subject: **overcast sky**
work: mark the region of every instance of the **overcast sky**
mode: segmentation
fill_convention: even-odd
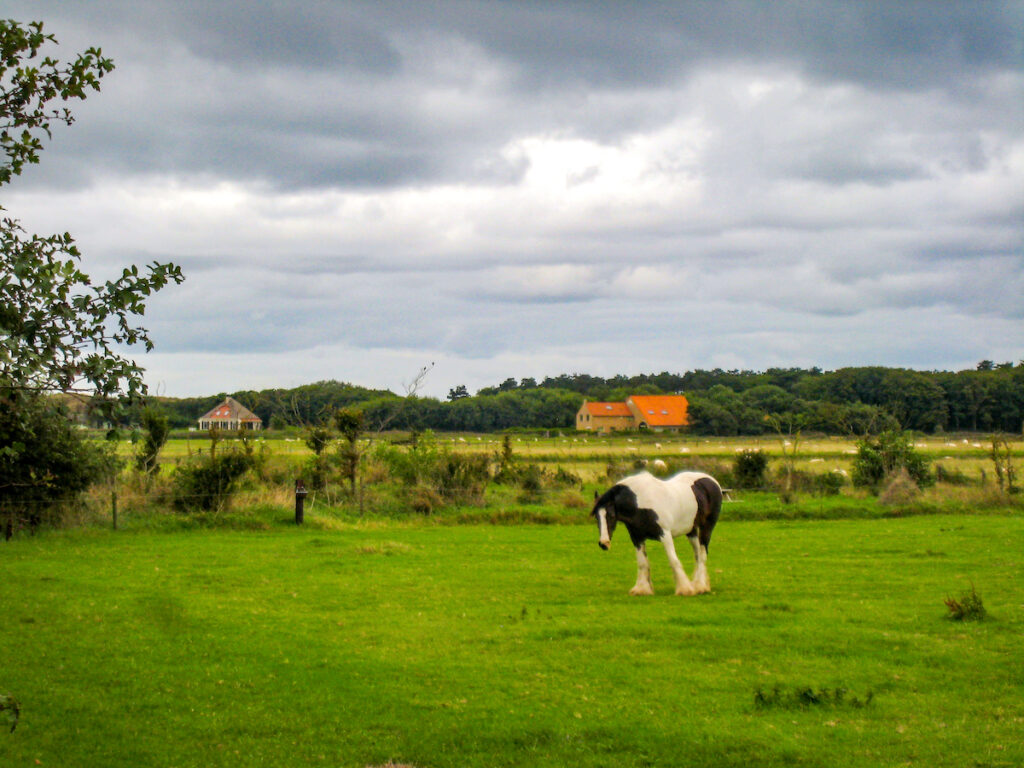
[[[293,385],[329,378],[402,392],[422,366],[436,363],[420,393],[442,397],[457,384],[477,389],[506,379],[576,372],[606,375],[695,369],[879,365],[951,370],[1024,357],[1024,3],[1020,2],[372,2],[131,0],[126,2],[6,2],[2,14],[23,21],[39,19],[59,38],[61,59],[96,44],[117,63],[100,92],[75,108],[75,126],[57,129],[40,162],[3,190],[0,203],[31,232],[72,232],[94,277],[109,276],[126,264],[171,260],[188,278],[153,298],[145,318],[157,350],[141,358],[151,390],[174,397]]]

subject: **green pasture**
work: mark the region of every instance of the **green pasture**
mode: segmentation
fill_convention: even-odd
[[[651,546],[656,597],[630,598],[635,563],[627,537],[617,537],[609,554],[599,551],[591,526],[454,526],[380,522],[297,529],[278,522],[265,532],[75,530],[20,537],[0,545],[0,691],[19,700],[22,714],[14,733],[0,732],[0,766],[374,766],[392,761],[424,768],[447,766],[1018,766],[1024,763],[1024,520],[1015,515],[914,517],[901,519],[738,522],[727,509],[711,545],[712,595],[675,598],[661,547]],[[952,622],[943,602],[975,588],[989,614],[984,621]]]

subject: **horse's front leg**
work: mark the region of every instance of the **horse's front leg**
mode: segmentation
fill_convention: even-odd
[[[707,593],[710,592],[709,576],[707,569],[707,559],[708,555],[706,547],[699,542],[699,537],[695,535],[688,537],[694,552],[695,562],[696,563],[693,580],[693,585],[697,594]]]
[[[661,539],[674,575],[676,588],[674,593],[678,595],[691,596],[697,594],[693,584],[687,576],[683,567],[676,553],[673,539],[670,533],[665,532]]]
[[[636,545],[636,550],[638,571],[636,583],[629,593],[631,595],[654,595],[653,588],[650,577],[650,565],[646,553],[645,543],[641,542]]]

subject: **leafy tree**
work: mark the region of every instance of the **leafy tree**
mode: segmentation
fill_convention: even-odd
[[[184,278],[176,265],[153,263],[145,275],[135,266],[124,269],[121,277],[95,287],[79,267],[80,254],[69,233],[41,237],[27,234],[16,220],[4,217],[0,228],[0,387],[13,392],[86,391],[112,402],[123,392],[135,398],[145,393],[141,367],[115,351],[115,346],[141,344],[148,350],[153,348],[146,329],[134,326],[132,317],[145,311],[145,298],[172,281],[180,283]],[[66,66],[48,56],[36,63],[40,48],[57,40],[44,32],[41,21],[23,26],[13,21],[0,21],[0,147],[4,156],[0,168],[0,185],[20,174],[26,163],[37,163],[42,148],[41,135],[50,136],[52,123],[72,124],[71,111],[48,106],[53,100],[84,99],[114,64],[93,47]]]
[[[320,425],[313,425],[306,430],[304,440],[306,444],[314,454],[310,459],[308,467],[310,478],[310,486],[315,490],[321,490],[326,486],[330,465],[330,456],[324,452],[333,439],[332,431],[328,426]]]
[[[458,385],[458,386],[449,390],[448,397],[449,402],[464,398],[469,397],[470,395],[466,386],[464,385]]]
[[[787,503],[792,500],[792,496],[794,489],[795,463],[804,430],[808,421],[807,415],[803,413],[786,413],[782,414],[770,414],[765,417],[766,422],[772,427],[779,441],[785,469],[785,480],[782,498]]]
[[[344,441],[341,453],[343,477],[349,481],[351,491],[355,496],[360,454],[358,442],[364,429],[365,419],[362,412],[355,409],[348,408],[337,411],[335,415],[335,424]]]
[[[136,455],[136,468],[150,476],[159,473],[158,454],[166,443],[170,430],[168,417],[153,407],[149,407],[142,412],[142,425],[144,432],[142,449]]]
[[[699,434],[710,435],[731,436],[738,434],[738,424],[736,418],[728,409],[712,398],[704,396],[688,395],[689,406],[688,411],[693,430]]]
[[[135,265],[124,270],[120,277],[95,287],[80,267],[80,254],[69,233],[43,236],[28,234],[14,218],[0,218],[0,410],[7,439],[0,443],[0,511],[6,511],[8,535],[14,518],[28,508],[29,525],[39,524],[44,509],[58,507],[101,478],[105,464],[102,451],[86,442],[47,395],[54,392],[91,393],[101,415],[114,416],[123,395],[137,400],[146,392],[142,368],[116,351],[118,345],[153,347],[146,329],[135,326],[133,316],[143,314],[147,297],[170,282],[184,280],[178,266],[155,263],[143,275]],[[93,47],[66,64],[39,53],[57,40],[43,31],[43,23],[0,20],[0,186],[8,183],[28,165],[36,163],[54,124],[72,124],[71,110],[61,105],[99,89],[101,77],[113,69],[113,63]]]

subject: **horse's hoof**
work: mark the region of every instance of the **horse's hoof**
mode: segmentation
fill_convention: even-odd
[[[637,588],[635,587],[629,591],[629,595],[634,596],[650,596],[654,594],[653,589],[649,589]]]
[[[697,593],[692,587],[687,589],[677,589],[675,593],[676,596],[695,596]]]

